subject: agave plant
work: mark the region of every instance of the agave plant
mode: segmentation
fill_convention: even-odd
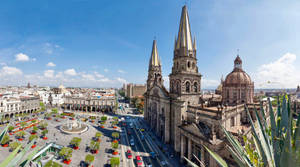
[[[13,150],[13,152],[6,157],[0,164],[0,167],[9,167],[22,166],[22,167],[26,165],[32,158],[35,155],[39,148],[35,148],[31,154],[26,157],[25,154],[28,152],[32,145],[35,141],[36,140],[32,140],[31,142],[24,147],[24,149],[22,149],[22,144],[20,144],[17,148]],[[0,143],[1,141],[8,130],[9,124],[8,124],[6,128],[1,132],[0,137]],[[25,159],[23,162],[22,159]]]
[[[255,113],[257,120],[256,122],[253,121],[246,105],[245,108],[248,115],[252,128],[252,139],[245,139],[246,144],[243,148],[242,144],[236,139],[223,126],[222,128],[228,141],[231,144],[227,146],[228,150],[238,165],[244,167],[250,167],[255,166],[259,167],[263,166],[272,167],[289,167],[300,166],[300,114],[298,114],[297,119],[292,118],[294,113],[296,116],[296,107],[295,104],[292,110],[290,103],[290,98],[284,95],[281,105],[278,99],[277,112],[274,113],[270,99],[268,101],[270,113],[269,114],[269,120],[267,120],[262,103],[260,109],[260,114],[255,109]],[[216,153],[205,147],[214,159],[223,167],[228,167],[227,163]],[[190,165],[194,166],[196,165],[188,161]],[[252,144],[256,147],[251,147]]]

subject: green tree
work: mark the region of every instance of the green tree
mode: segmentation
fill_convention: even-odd
[[[8,144],[10,140],[10,137],[8,135],[4,135],[1,142],[2,145]]]
[[[91,150],[96,151],[97,149],[98,151],[100,147],[100,143],[95,141],[91,140],[90,145]]]
[[[112,157],[110,160],[111,167],[119,167],[120,163],[120,161],[119,157]]]
[[[73,137],[71,141],[70,140],[70,145],[72,145],[74,147],[79,147],[80,144],[82,139],[77,137]]]
[[[73,156],[72,155],[73,150],[71,148],[65,147],[61,149],[59,153],[59,156],[63,157],[64,160],[71,160],[69,159]]]
[[[30,143],[32,140],[39,138],[38,137],[37,135],[31,135],[29,138]]]
[[[89,154],[87,156],[86,154],[85,161],[86,163],[90,165],[94,160],[95,157],[93,155]]]
[[[33,126],[32,129],[32,133],[37,133],[38,129],[36,126]]]
[[[27,123],[25,122],[21,122],[20,124],[22,128],[26,127],[27,125]]]
[[[118,139],[120,135],[118,132],[114,132],[113,131],[112,136],[114,139]]]
[[[101,119],[101,120],[105,122],[107,119],[107,117],[106,116],[102,116]]]
[[[95,138],[98,140],[102,135],[102,133],[100,132],[96,132],[95,134]]]
[[[26,133],[23,131],[18,132],[16,135],[18,138],[24,138],[24,137]]]
[[[19,142],[13,142],[9,144],[9,148],[10,147],[12,151],[16,149],[20,144]]]
[[[9,126],[8,129],[9,132],[13,132],[11,131],[15,128],[13,126]]]
[[[42,136],[45,137],[48,132],[48,130],[46,129],[42,131]]]
[[[47,162],[44,167],[61,167],[63,166],[51,160]]]

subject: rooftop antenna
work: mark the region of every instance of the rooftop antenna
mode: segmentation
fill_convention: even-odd
[[[237,54],[239,57],[239,49],[237,49]]]

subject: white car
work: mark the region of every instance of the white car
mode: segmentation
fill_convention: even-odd
[[[132,146],[134,146],[134,141],[131,141],[130,144]]]

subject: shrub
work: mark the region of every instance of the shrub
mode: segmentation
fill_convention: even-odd
[[[14,143],[10,143],[9,147],[10,147],[12,151],[16,149],[20,144],[19,142],[12,142]]]
[[[42,135],[45,136],[46,136],[46,135],[48,132],[48,130],[46,129],[42,131]]]
[[[29,141],[31,141],[37,138],[37,135],[32,135],[29,137]]]
[[[110,159],[110,163],[112,167],[119,167],[120,163],[120,161],[119,157],[113,157]]]
[[[9,133],[10,132],[15,128],[13,126],[9,126],[8,129]]]
[[[71,148],[65,147],[61,149],[59,153],[59,156],[63,157],[64,160],[69,160],[72,156],[72,154],[73,150]]]
[[[7,135],[3,135],[5,136],[2,138],[1,144],[4,145],[9,143],[10,139],[11,138]]]
[[[79,146],[82,139],[77,137],[73,137],[73,138],[70,143],[70,145],[72,145],[76,147],[78,147]]]
[[[117,132],[113,132],[112,135],[112,137],[116,139],[117,137],[118,139],[120,134]]]
[[[44,167],[61,167],[63,166],[51,160],[47,162]]]
[[[87,164],[91,164],[94,160],[95,157],[93,155],[90,154],[86,155],[85,160],[85,161]]]

